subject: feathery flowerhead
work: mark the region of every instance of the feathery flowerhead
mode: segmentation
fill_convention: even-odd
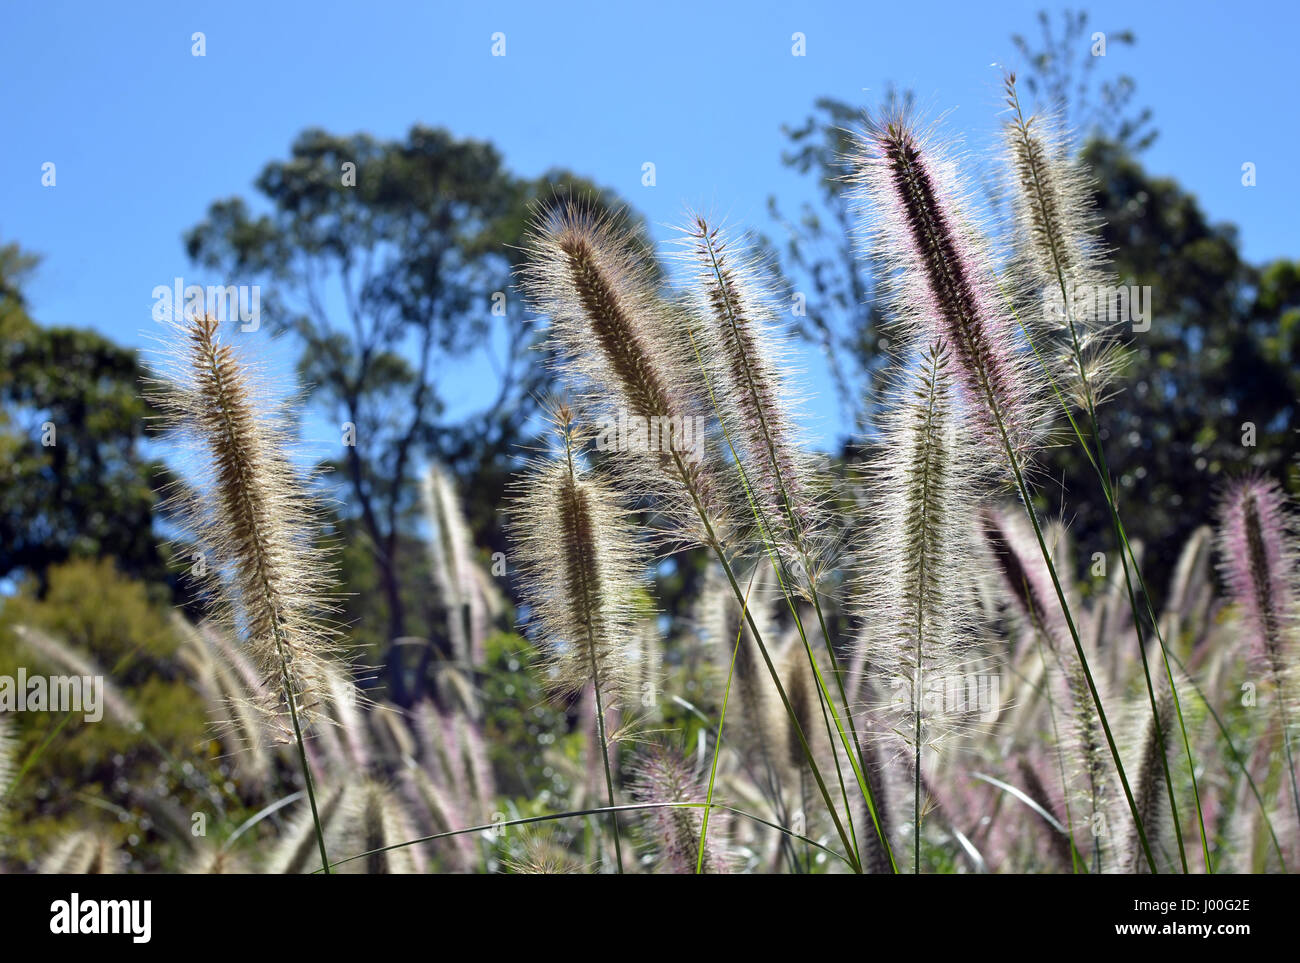
[[[290,422],[285,403],[275,400],[255,369],[220,337],[220,323],[209,316],[171,323],[171,337],[160,365],[160,379],[150,382],[149,395],[162,413],[163,427],[192,451],[199,470],[197,486],[173,489],[167,504],[202,552],[190,571],[213,602],[216,617],[242,636],[270,695],[262,707],[278,715],[287,708],[283,688],[291,690],[300,719],[310,724],[327,700],[329,668],[337,632],[328,622],[332,576],[331,552],[319,543],[319,509],[289,457],[292,446]]]
[[[39,871],[43,875],[61,874],[66,875],[115,875],[122,869],[122,855],[114,841],[94,830],[81,830],[70,834],[60,840],[52,851],[42,860]]]
[[[796,631],[792,631],[777,659],[791,707],[815,760],[821,766],[830,755],[822,709],[819,685],[803,642]],[[773,700],[773,728],[785,733],[784,746],[785,762],[789,772],[797,776],[805,771],[809,765],[802,743],[782,706]]]
[[[510,526],[521,562],[523,596],[548,656],[550,684],[555,691],[573,698],[595,681],[602,691],[618,698],[633,680],[634,668],[628,657],[628,644],[640,614],[638,590],[645,585],[645,565],[631,520],[608,481],[582,463],[579,435],[568,408],[560,406],[551,413],[560,450],[557,458],[533,460],[516,486]]]
[[[93,659],[36,627],[20,624],[13,626],[14,634],[24,647],[40,660],[78,676],[102,680],[102,692],[99,698],[105,715],[115,723],[133,731],[140,727],[140,719],[130,702]]]
[[[1053,364],[1054,374],[1080,405],[1099,402],[1118,362],[1112,334],[1119,319],[1113,316],[1112,288],[1105,272],[1105,258],[1097,232],[1100,222],[1091,199],[1092,182],[1087,172],[1072,155],[1072,144],[1058,121],[1050,116],[1024,115],[1012,72],[1004,80],[1010,117],[1003,126],[1008,161],[1017,259],[1028,293],[1038,301],[1029,305],[1028,313],[1045,338],[1039,349]]]
[[[971,671],[968,662],[975,627],[970,615],[975,592],[973,519],[977,516],[975,481],[981,473],[972,445],[956,424],[948,347],[936,342],[906,371],[899,373],[885,417],[882,444],[872,467],[877,513],[861,568],[869,627],[867,659],[880,671],[882,683],[890,689],[889,703],[901,716],[893,722],[909,747],[934,746],[958,721],[946,706],[937,711],[927,693],[941,692],[963,672]]]
[[[796,563],[812,563],[816,554],[816,502],[808,459],[797,444],[793,397],[783,372],[789,370],[788,347],[779,328],[763,266],[751,256],[735,253],[732,238],[701,215],[694,215],[684,229],[682,257],[691,271],[692,310],[704,320],[694,331],[702,360],[713,374],[709,386],[726,430],[726,441],[737,456],[754,506],[743,514],[758,513],[760,536]]]
[[[1044,414],[1040,378],[1022,347],[1022,334],[1010,308],[1014,292],[1001,291],[986,241],[968,214],[970,194],[950,153],[939,146],[934,135],[922,132],[904,110],[890,109],[880,118],[868,119],[855,160],[857,192],[871,216],[873,248],[890,270],[888,286],[893,318],[910,348],[944,341],[952,352],[953,372],[962,400],[976,427],[1000,450],[1007,444],[1020,459],[1031,451],[1043,428]]]
[[[484,647],[488,630],[486,606],[479,588],[473,553],[473,538],[465,519],[452,477],[441,465],[431,464],[422,477],[421,494],[424,512],[433,530],[430,551],[435,580],[446,612],[450,639],[457,658],[470,667],[481,665],[485,658]]]
[[[398,797],[385,786],[371,779],[365,779],[346,788],[340,810],[339,830],[343,847],[350,854],[369,853],[364,859],[354,860],[339,867],[345,872],[381,875],[413,874],[423,871],[418,849],[410,846],[390,847],[414,839],[414,833]]]
[[[636,764],[631,789],[632,796],[637,802],[651,804],[705,802],[706,794],[702,779],[678,753],[660,745],[653,745],[641,754]],[[696,872],[703,818],[703,808],[675,806],[660,806],[645,811],[643,821],[653,846],[657,869],[663,873],[688,874]],[[718,842],[726,835],[727,822],[721,813],[714,813],[709,820],[709,835],[705,842],[702,871],[706,873],[726,873],[729,867],[723,844]]]
[[[511,873],[525,875],[568,875],[585,874],[591,871],[571,851],[565,841],[558,836],[554,829],[520,832],[519,855],[505,858],[502,862]]]
[[[1297,580],[1296,527],[1285,494],[1274,480],[1255,476],[1235,483],[1227,492],[1220,505],[1218,535],[1221,569],[1231,596],[1240,608],[1247,634],[1256,655],[1274,676],[1280,678],[1293,657],[1300,611]]]
[[[183,875],[244,875],[252,871],[239,856],[216,845],[204,844],[184,862]]]
[[[266,693],[266,681],[237,642],[208,621],[193,626],[179,611],[172,612],[172,623],[186,643],[181,657],[194,668],[200,690],[207,700],[213,733],[224,742],[236,749],[233,760],[242,781],[251,786],[260,787],[270,778],[273,764],[268,748],[277,741],[268,731],[273,720],[256,708],[270,703]]]
[[[726,491],[708,454],[702,429],[709,407],[682,315],[658,295],[654,259],[639,236],[612,217],[598,217],[582,204],[568,203],[543,212],[527,237],[529,259],[521,277],[532,308],[549,318],[549,347],[558,369],[575,381],[579,406],[587,423],[602,426],[597,446],[617,450],[619,457],[612,460],[621,482],[633,493],[653,495],[673,534],[687,544],[706,544],[714,540],[703,519],[707,517],[716,537],[726,533]]]
[[[729,674],[731,682],[727,713],[727,730],[736,741],[742,753],[762,778],[775,773],[775,762],[782,750],[775,740],[788,726],[788,720],[750,625],[751,619],[761,638],[770,638],[775,628],[772,612],[775,590],[768,582],[771,570],[766,560],[760,560],[747,572],[739,573],[739,581],[746,601],[743,611],[719,567],[708,568],[694,611],[694,620],[699,633],[710,647],[717,670],[719,700]]]
[[[263,868],[265,873],[279,875],[310,873],[320,866],[312,815],[306,806],[300,806],[299,810],[267,857]],[[338,838],[337,828],[347,786],[340,785],[323,793],[319,816],[327,836]]]
[[[1129,727],[1134,736],[1129,749],[1136,763],[1134,789],[1135,803],[1157,860],[1157,869],[1161,872],[1178,872],[1177,859],[1170,856],[1178,851],[1167,798],[1168,751],[1174,733],[1175,709],[1169,683],[1162,673],[1155,676],[1155,712],[1145,696],[1137,700],[1130,712],[1136,719]],[[1143,873],[1149,869],[1135,826],[1130,831],[1126,855],[1128,873]]]

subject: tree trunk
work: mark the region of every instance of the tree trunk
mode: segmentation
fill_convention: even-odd
[[[399,641],[405,636],[405,615],[397,572],[393,558],[378,559],[381,579],[388,608],[388,646],[385,658],[385,663],[389,677],[391,697],[398,706],[407,707],[409,702]]]

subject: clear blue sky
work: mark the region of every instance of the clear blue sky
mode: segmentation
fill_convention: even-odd
[[[775,192],[792,209],[810,185],[780,166],[781,123],[801,121],[818,95],[870,104],[888,81],[916,90],[923,105],[955,110],[950,121],[976,141],[993,129],[999,100],[996,62],[1014,64],[1011,31],[1036,36],[1035,2],[997,3],[596,3],[264,2],[4,3],[0,15],[0,56],[6,87],[0,100],[0,243],[15,240],[46,258],[29,292],[34,316],[45,323],[93,325],[124,343],[141,344],[150,327],[151,290],[178,275],[213,284],[189,270],[179,239],[214,199],[251,192],[251,182],[266,161],[284,156],[293,137],[306,126],[400,138],[415,121],[494,141],[517,174],[533,175],[560,164],[614,188],[645,213],[663,238],[688,201],[766,231],[765,198]],[[1094,29],[1136,31],[1137,48],[1111,47],[1104,69],[1136,77],[1140,101],[1152,106],[1161,137],[1144,161],[1156,172],[1174,175],[1201,200],[1214,218],[1238,223],[1249,259],[1294,255],[1300,183],[1295,40],[1300,22],[1294,2],[1093,4],[1087,5]],[[839,431],[818,358],[808,357],[823,442]],[[1258,188],[1240,186],[1242,161],[1257,163]],[[41,187],[41,164],[57,163],[57,187]],[[657,187],[641,187],[641,164],[657,164]],[[191,57],[191,33],[206,34],[206,57]],[[491,57],[491,35],[506,34],[507,56]],[[807,37],[807,56],[790,56],[794,31]],[[455,376],[463,379],[487,368],[475,362]]]

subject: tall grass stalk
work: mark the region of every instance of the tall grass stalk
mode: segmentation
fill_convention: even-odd
[[[628,644],[640,614],[635,603],[637,589],[644,583],[646,563],[627,515],[612,487],[600,473],[580,466],[578,449],[582,442],[568,405],[558,404],[551,409],[552,426],[559,444],[559,458],[534,462],[519,484],[512,521],[521,556],[524,575],[524,592],[549,649],[550,686],[561,694],[575,696],[590,686],[594,696],[595,719],[609,807],[616,806],[606,715],[606,696],[620,698],[635,670],[628,656]],[[623,873],[621,833],[616,814],[611,811],[610,820],[618,873]]]
[[[872,646],[865,655],[892,687],[904,686],[909,696],[899,708],[903,717],[889,726],[911,743],[913,772],[913,873],[921,872],[923,749],[936,749],[945,734],[943,715],[925,711],[925,688],[934,679],[944,686],[957,671],[974,628],[968,615],[974,595],[969,527],[976,508],[972,482],[976,467],[955,420],[953,393],[948,370],[950,356],[946,345],[936,342],[923,351],[911,370],[903,372],[888,405],[882,446],[873,467],[878,505],[877,520],[871,529],[861,577]]]
[[[860,866],[860,857],[847,790],[839,767],[834,735],[831,730],[831,717],[853,765],[884,846],[888,847],[876,815],[875,803],[868,784],[862,779],[860,763],[848,745],[845,732],[827,692],[790,589],[789,575],[772,540],[764,534],[763,543],[779,585],[792,617],[819,688],[819,701],[830,744],[835,755],[834,763],[841,794],[846,810],[845,817],[848,824],[848,837],[842,837]],[[765,648],[761,654],[780,693],[794,732],[825,797],[824,784],[807,741],[803,722],[794,710],[770,658]],[[722,428],[726,442],[738,471],[745,496],[762,532],[769,531],[763,520],[763,510],[757,503],[743,463],[724,420]],[[708,374],[708,368],[691,333],[692,344],[696,346],[700,367],[716,411],[718,407],[715,393]],[[742,602],[742,615],[753,626],[753,616]],[[833,819],[839,828],[839,818],[828,798],[827,804]],[[719,557],[725,571],[730,569],[726,559]],[[728,572],[729,581],[736,586],[734,575]],[[755,640],[759,640],[760,633],[754,628]]]
[[[649,418],[681,417],[704,407],[678,318],[655,294],[650,271],[632,235],[572,204],[543,216],[530,235],[530,260],[522,275],[534,307],[551,319],[551,336],[561,367],[585,387],[581,400],[591,414],[620,407],[623,414]],[[655,496],[654,505],[670,519],[678,542],[707,546],[718,560],[738,605],[745,603],[727,547],[732,533],[724,482],[708,458],[699,458],[671,443],[666,448],[621,452],[615,463],[623,483],[632,490]],[[746,607],[744,616],[804,751],[838,834],[858,865],[855,848],[826,787],[752,613]]]
[[[894,310],[902,327],[914,336],[949,339],[976,431],[1005,452],[1007,469],[1027,513],[1086,680],[1143,849],[1154,872],[1155,862],[1126,773],[1053,558],[1045,541],[1024,466],[1043,430],[1046,412],[1041,398],[1040,381],[1028,367],[1023,353],[1017,351],[1012,319],[999,307],[995,276],[982,238],[956,208],[963,193],[950,162],[933,152],[903,113],[895,113],[869,125],[859,160],[862,191],[883,213],[879,220],[886,251],[901,271],[893,293]]]
[[[1244,613],[1247,635],[1255,664],[1262,666],[1272,680],[1293,803],[1300,820],[1300,786],[1297,781],[1287,701],[1292,698],[1289,675],[1293,670],[1300,624],[1300,566],[1297,562],[1296,527],[1285,495],[1275,481],[1252,477],[1238,482],[1224,496],[1220,509],[1219,546],[1223,574],[1233,598]]]
[[[751,576],[742,607],[742,619],[737,628],[737,633],[729,663],[728,672],[719,713],[718,723],[714,735],[714,749],[705,799],[706,806],[703,814],[702,825],[696,857],[695,870],[696,874],[702,874],[704,870],[705,847],[722,743],[722,737],[737,660],[743,641],[744,627],[743,612],[748,611],[750,594],[753,589],[756,570]]]
[[[151,395],[162,412],[166,428],[197,445],[203,463],[202,485],[195,489],[175,489],[168,500],[209,557],[198,578],[214,602],[218,619],[241,630],[257,667],[283,694],[283,703],[263,706],[272,717],[287,710],[312,812],[321,864],[328,874],[329,864],[304,737],[307,726],[328,701],[328,679],[337,632],[324,618],[333,611],[327,595],[333,581],[330,549],[319,544],[319,511],[290,460],[291,431],[285,405],[271,396],[269,387],[255,380],[255,369],[220,338],[217,319],[197,316],[172,324],[174,339],[167,347],[162,379],[151,382]]]
[[[782,354],[775,337],[771,310],[765,306],[756,267],[746,264],[737,266],[728,260],[727,239],[698,214],[685,232],[696,269],[697,296],[712,324],[702,333],[709,359],[690,336],[748,502],[817,683],[819,703],[838,771],[836,736],[830,731],[832,718],[866,801],[874,829],[893,867],[893,854],[880,820],[873,792],[865,775],[862,745],[843,683],[843,676],[822,607],[818,584],[819,550],[809,543],[819,512],[806,478],[802,457],[790,442],[792,430],[788,391],[777,375],[773,357]],[[792,556],[804,576],[808,597],[813,605],[852,740],[850,745],[806,634],[793,589],[794,581],[787,558]],[[710,359],[725,375],[716,389],[709,375]],[[851,809],[841,780],[850,834],[857,849]],[[734,434],[728,424],[734,421],[739,429]]]
[[[1087,454],[1096,471],[1116,535],[1151,711],[1156,718],[1155,733],[1163,742],[1165,727],[1159,723],[1157,699],[1148,664],[1142,624],[1129,565],[1138,566],[1128,546],[1106,462],[1097,414],[1098,387],[1110,376],[1111,360],[1108,325],[1104,318],[1078,318],[1078,288],[1097,290],[1102,278],[1100,249],[1092,232],[1094,218],[1087,201],[1088,180],[1060,156],[1064,148],[1051,133],[1041,135],[1039,118],[1026,118],[1019,99],[1013,72],[1005,78],[1008,105],[1015,115],[1007,126],[1010,152],[1018,183],[1017,204],[1018,220],[1026,243],[1030,273],[1055,285],[1060,295],[1059,309],[1069,332],[1069,354],[1077,380],[1076,397],[1081,400],[1087,414],[1098,461]],[[1159,620],[1152,613],[1153,629],[1160,647],[1192,781],[1203,855],[1207,872],[1213,873],[1190,741]],[[1183,872],[1188,870],[1179,816],[1165,752],[1160,756]],[[1090,322],[1090,330],[1080,333],[1083,320]]]

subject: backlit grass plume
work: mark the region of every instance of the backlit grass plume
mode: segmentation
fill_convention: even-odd
[[[567,405],[557,405],[551,413],[561,452],[554,460],[535,460],[520,482],[510,521],[523,575],[521,591],[548,657],[550,687],[573,698],[592,686],[610,807],[615,806],[604,709],[609,700],[620,700],[635,679],[636,666],[630,656],[632,637],[642,612],[638,603],[647,561],[640,552],[636,532],[615,491],[604,477],[582,465],[580,440]],[[619,871],[622,863],[616,816],[612,814]]]
[[[661,805],[644,811],[643,820],[651,846],[656,872],[675,874],[690,874],[697,872],[697,858],[701,848],[701,836],[703,821],[703,808]],[[706,795],[701,778],[679,754],[656,744],[643,752],[637,761],[631,792],[636,802],[648,804],[704,802]],[[715,814],[708,827],[709,836],[703,843],[703,860],[698,869],[704,873],[726,873],[729,867],[724,845],[720,841],[726,834],[726,821]]]
[[[936,747],[957,720],[946,712],[923,709],[934,701],[925,697],[928,688],[942,690],[961,671],[974,629],[971,617],[974,599],[972,521],[977,501],[973,480],[979,473],[971,448],[956,422],[949,373],[949,353],[944,345],[934,343],[906,376],[889,413],[881,449],[875,463],[875,524],[864,559],[862,582],[870,627],[868,659],[879,674],[880,684],[889,691],[889,705],[895,717],[888,724],[911,750],[914,782],[914,871],[920,868],[921,779],[923,749]]]
[[[194,625],[179,612],[172,612],[172,624],[185,643],[180,651],[181,657],[195,678],[195,685],[207,703],[212,734],[234,745],[233,763],[240,779],[258,787],[263,786],[271,774],[272,762],[266,716],[253,707],[265,699],[256,694],[262,692],[263,684],[255,669],[241,651],[226,638],[225,634],[209,624]]]
[[[332,840],[337,841],[340,810],[347,787],[340,785],[322,792],[319,811],[302,810],[289,822],[266,857],[263,872],[279,875],[311,873],[318,868],[318,826]]]
[[[1115,366],[1111,286],[1105,270],[1105,256],[1097,232],[1100,222],[1091,200],[1091,177],[1074,156],[1070,140],[1058,122],[1050,116],[1024,114],[1016,89],[1014,72],[1004,80],[1010,116],[1002,130],[1010,173],[1017,265],[1032,301],[1027,322],[1036,324],[1050,340],[1039,346],[1052,363],[1058,386],[1069,389],[1076,402],[1086,409],[1099,402]]]
[[[174,326],[170,358],[150,395],[163,414],[165,428],[196,450],[202,473],[199,486],[175,494],[171,507],[204,554],[189,570],[212,595],[218,615],[242,634],[250,655],[278,698],[277,711],[283,711],[286,684],[305,728],[324,704],[336,633],[329,621],[332,564],[329,550],[319,544],[320,516],[302,475],[289,460],[292,442],[286,406],[273,398],[255,369],[221,338],[219,321],[196,317]]]
[[[724,484],[708,454],[705,437],[710,407],[681,313],[658,295],[653,259],[636,234],[616,220],[595,215],[583,205],[570,203],[549,209],[535,223],[528,238],[529,259],[521,278],[532,308],[550,319],[549,346],[560,372],[572,378],[585,423],[601,426],[598,447],[619,451],[613,463],[625,488],[634,495],[656,495],[656,507],[669,521],[670,534],[686,544],[713,544],[725,537],[728,500]]]
[[[788,381],[788,353],[759,264],[735,250],[733,240],[698,214],[684,230],[684,256],[690,268],[694,310],[705,320],[693,330],[701,358],[711,369],[710,386],[726,430],[726,440],[738,458],[759,524],[762,539],[811,572],[816,557],[815,530],[817,507],[808,457],[796,442],[794,403]]]
[[[478,575],[473,557],[473,539],[465,519],[452,477],[442,466],[434,464],[428,467],[422,479],[421,495],[425,514],[433,530],[431,544],[431,560],[438,589],[447,614],[449,638],[457,658],[470,667],[481,665],[485,657],[484,646],[488,632],[487,607],[478,586]]]
[[[1043,381],[1025,350],[1018,324],[1010,310],[1012,293],[1001,290],[988,245],[973,218],[970,194],[953,157],[932,134],[922,131],[906,111],[891,109],[878,118],[870,118],[860,136],[854,178],[871,223],[872,254],[881,257],[888,271],[887,288],[892,318],[905,347],[946,343],[952,355],[952,375],[972,423],[999,449],[1006,447],[1021,462],[1033,450],[1044,428]]]
[[[246,875],[252,871],[239,856],[215,845],[203,845],[184,863],[183,870],[184,875]]]
[[[1172,697],[1163,677],[1157,677],[1159,688],[1156,701],[1157,713],[1152,713],[1146,699],[1142,697],[1134,708],[1134,714],[1139,721],[1137,728],[1140,735],[1132,749],[1136,758],[1134,790],[1142,820],[1156,853],[1159,872],[1176,872],[1178,868],[1177,848],[1174,844],[1170,809],[1164,800],[1169,788],[1165,781],[1169,776],[1168,753],[1175,717]],[[1130,832],[1125,855],[1127,872],[1142,873],[1148,869],[1137,834]]]
[[[1031,298],[1028,322],[1042,328],[1034,334],[1035,349],[1058,388],[1086,413],[1096,451],[1090,451],[1082,433],[1077,436],[1096,472],[1111,514],[1116,540],[1122,547],[1121,559],[1152,715],[1159,713],[1133,581],[1143,582],[1136,558],[1130,558],[1095,411],[1120,360],[1114,335],[1122,298],[1104,271],[1105,258],[1097,232],[1100,222],[1091,202],[1091,179],[1074,156],[1070,140],[1058,122],[1041,116],[1026,117],[1020,102],[1013,73],[1007,73],[1005,87],[1010,117],[1003,127],[1012,179],[1011,191],[1018,270]],[[1177,691],[1171,694],[1190,769],[1196,769]],[[1193,784],[1204,858],[1208,869],[1210,859],[1199,792]],[[1172,682],[1172,669],[1158,622],[1154,627],[1167,682]],[[1128,293],[1123,291],[1123,305],[1130,313],[1139,306],[1127,303]],[[1168,799],[1177,825],[1176,806],[1171,792]],[[1179,854],[1185,865],[1186,853],[1179,837]],[[1168,764],[1161,758],[1168,784]]]
[[[788,724],[749,622],[751,618],[762,637],[773,632],[771,591],[764,576],[765,563],[759,562],[755,570],[740,577],[746,592],[746,618],[741,613],[721,572],[712,567],[707,571],[695,611],[696,627],[709,645],[717,671],[718,686],[720,691],[730,675],[726,737],[736,745],[746,766],[769,800],[778,799],[780,750],[777,740]]]
[[[412,874],[423,872],[423,862],[419,848],[412,846],[392,847],[415,838],[415,834],[397,796],[381,783],[366,779],[346,789],[339,817],[343,848],[349,855],[367,853],[363,859],[353,860],[339,868],[344,872],[384,875]]]
[[[23,646],[41,662],[77,677],[99,679],[102,692],[102,707],[106,717],[118,725],[134,731],[141,726],[139,715],[109,675],[93,659],[77,649],[39,629],[24,625],[15,625],[12,630]]]
[[[513,874],[528,875],[578,875],[588,873],[588,869],[557,835],[555,829],[533,830],[526,828],[520,833],[521,838],[518,843],[518,855],[504,858],[503,865]]]
[[[594,681],[605,698],[620,699],[632,677],[628,650],[638,615],[636,591],[643,585],[645,564],[631,520],[607,479],[582,463],[574,426],[564,413],[556,423],[562,449],[555,460],[535,460],[519,483],[512,509],[511,528],[523,577],[521,589],[538,637],[548,654],[547,679],[553,691],[574,698]]]
[[[210,593],[216,617],[240,634],[274,701],[265,707],[277,716],[288,712],[314,813],[315,800],[303,733],[324,708],[337,631],[329,623],[332,565],[328,548],[321,545],[319,511],[301,474],[290,461],[291,429],[285,405],[274,399],[254,368],[221,338],[217,319],[197,316],[172,323],[161,375],[148,392],[163,416],[165,429],[195,450],[201,472],[197,485],[176,490],[170,497],[172,512],[202,552],[190,571]],[[317,828],[321,862],[327,864],[323,837]]]
[[[68,875],[113,875],[119,873],[121,866],[121,855],[116,845],[110,838],[94,830],[81,830],[62,838],[41,862],[39,872],[43,875],[51,874]]]
[[[1296,633],[1300,606],[1297,602],[1297,558],[1293,523],[1284,493],[1273,480],[1252,477],[1237,483],[1229,490],[1220,507],[1218,538],[1222,574],[1233,599],[1240,609],[1246,637],[1257,660],[1279,684],[1295,657]]]
[[[1142,829],[1138,809],[1055,563],[1044,538],[1027,476],[1031,458],[1048,428],[1047,374],[1034,360],[1010,307],[1020,299],[1010,279],[999,282],[985,240],[968,215],[968,194],[952,160],[915,126],[906,113],[894,110],[868,124],[861,140],[857,179],[875,214],[877,252],[895,270],[890,283],[893,314],[910,343],[928,344],[941,339],[952,347],[954,374],[971,424],[997,455],[1015,485],[1031,525],[1085,684],[1150,865],[1155,863]]]
[[[1237,482],[1227,491],[1219,510],[1218,545],[1222,573],[1230,595],[1240,610],[1242,626],[1256,665],[1266,671],[1276,691],[1275,699],[1282,732],[1295,809],[1300,819],[1300,788],[1297,784],[1291,728],[1291,713],[1295,711],[1294,673],[1297,665],[1297,637],[1300,633],[1300,584],[1297,573],[1296,524],[1284,493],[1274,480],[1254,476]]]
[[[709,453],[701,428],[712,406],[680,310],[667,305],[655,292],[654,259],[637,244],[638,237],[578,205],[553,208],[535,225],[529,239],[529,263],[522,276],[532,306],[551,319],[551,346],[562,372],[571,376],[580,389],[585,415],[603,421],[596,447],[609,449],[612,436],[620,456],[612,460],[629,495],[658,495],[655,504],[682,545],[707,545],[719,559],[738,605],[745,599],[727,555],[733,529],[727,508],[734,502]],[[755,639],[787,713],[792,713],[763,639]],[[831,815],[846,847],[851,844],[837,813]],[[819,772],[813,771],[819,790],[830,806],[829,793]],[[622,424],[636,419],[640,432],[623,429]]]

